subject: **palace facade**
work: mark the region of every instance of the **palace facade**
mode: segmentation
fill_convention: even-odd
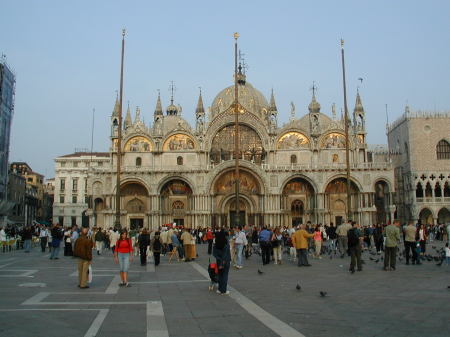
[[[293,103],[290,121],[282,126],[278,126],[278,112],[273,91],[268,102],[263,94],[246,81],[246,76],[239,72],[238,84],[239,134],[240,143],[239,162],[239,180],[240,198],[237,208],[235,199],[234,102],[234,85],[227,87],[217,94],[206,114],[201,93],[195,111],[196,123],[194,127],[181,117],[181,107],[174,104],[173,98],[163,113],[162,99],[158,96],[151,127],[144,124],[138,107],[133,120],[129,107],[124,119],[122,135],[122,170],[120,187],[116,185],[119,103],[117,99],[111,118],[111,146],[109,152],[109,162],[100,167],[92,167],[88,176],[88,192],[92,199],[91,206],[86,214],[90,217],[90,223],[105,227],[114,226],[116,189],[120,188],[121,226],[132,228],[144,227],[155,228],[164,224],[175,223],[190,227],[231,225],[237,218],[241,224],[260,225],[288,225],[303,223],[340,223],[347,218],[346,213],[349,206],[354,219],[365,225],[394,219],[394,174],[387,151],[369,150],[366,140],[365,112],[358,92],[350,122],[349,132],[351,177],[351,205],[347,205],[344,120],[337,117],[333,107],[332,118],[323,113],[314,92],[306,114],[296,119]]]

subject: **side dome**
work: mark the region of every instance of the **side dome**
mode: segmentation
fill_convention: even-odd
[[[246,81],[245,84],[238,84],[238,101],[245,109],[264,119],[266,117],[268,109],[268,103],[263,94]],[[211,118],[213,119],[226,110],[234,103],[234,84],[222,90],[214,99],[211,108]]]

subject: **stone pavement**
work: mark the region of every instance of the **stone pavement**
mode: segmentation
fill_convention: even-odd
[[[131,288],[118,288],[118,270],[109,251],[100,256],[95,255],[93,265],[94,279],[90,289],[83,290],[77,289],[76,259],[60,256],[60,260],[48,260],[48,253],[41,253],[37,247],[28,255],[22,251],[0,254],[0,336],[180,336],[227,336],[446,336],[450,335],[450,266],[437,267],[435,262],[426,262],[421,266],[407,266],[398,261],[397,271],[383,272],[381,260],[378,264],[369,259],[370,254],[364,253],[365,269],[352,275],[348,273],[349,257],[342,259],[325,257],[321,260],[310,259],[311,267],[298,268],[284,256],[283,265],[268,265],[263,267],[259,256],[253,255],[246,261],[243,270],[230,270],[231,295],[227,296],[208,291],[206,244],[198,247],[199,257],[196,262],[168,262],[168,257],[162,257],[160,266],[149,265],[140,267],[138,256],[134,259],[130,272]],[[329,295],[321,297],[319,291],[326,291]],[[295,289],[297,282],[302,286],[300,291]]]

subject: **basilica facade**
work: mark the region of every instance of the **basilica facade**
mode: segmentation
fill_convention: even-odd
[[[239,73],[238,87],[239,135],[239,202],[235,201],[235,153],[234,149],[235,123],[234,84],[219,92],[206,113],[201,93],[195,110],[196,124],[192,127],[181,115],[181,107],[174,104],[173,97],[165,110],[158,95],[152,126],[145,125],[138,108],[133,119],[129,108],[124,119],[121,144],[122,148],[120,186],[116,186],[119,104],[117,100],[111,118],[111,144],[108,165],[91,168],[88,180],[88,192],[92,200],[88,213],[91,224],[104,227],[114,226],[116,188],[120,189],[121,225],[128,228],[155,228],[165,224],[176,223],[190,228],[210,226],[229,226],[236,222],[251,225],[289,226],[300,223],[340,223],[346,219],[349,206],[353,219],[363,224],[386,222],[395,217],[394,196],[394,176],[389,157],[381,151],[371,151],[366,141],[365,113],[359,93],[350,119],[349,134],[351,177],[351,204],[347,205],[344,119],[337,118],[333,107],[331,117],[324,114],[314,92],[307,111],[299,118],[295,118],[295,107],[292,103],[291,120],[282,126],[278,125],[278,112],[273,91],[268,99],[248,82],[244,74]]]

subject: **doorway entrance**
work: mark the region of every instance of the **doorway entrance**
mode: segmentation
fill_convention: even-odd
[[[343,220],[343,217],[341,216],[335,216],[335,223],[336,227],[342,224]]]
[[[174,218],[173,223],[175,223],[177,227],[184,227],[184,219],[182,218],[177,218],[179,219],[175,219]]]
[[[143,228],[144,219],[142,218],[131,218],[130,221],[130,230],[138,230],[142,228]]]
[[[239,211],[239,213],[237,217],[236,215],[236,211],[234,210],[230,210],[229,214],[230,218],[230,223],[232,227],[239,225],[245,226],[246,224],[246,212],[244,211]]]
[[[295,226],[297,226],[303,223],[303,218],[301,217],[293,217],[292,220],[292,224],[293,228]]]

